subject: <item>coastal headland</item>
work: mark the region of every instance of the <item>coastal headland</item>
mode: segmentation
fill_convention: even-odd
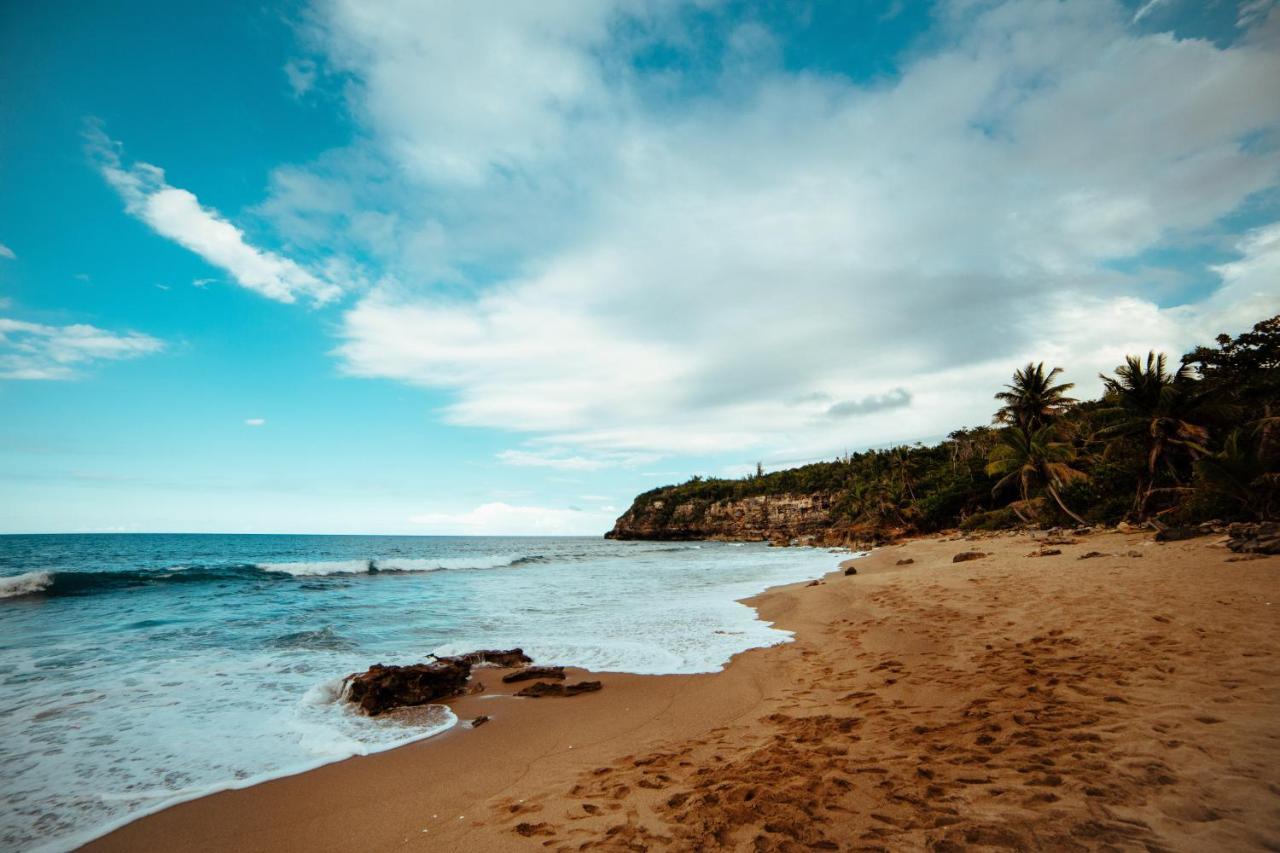
[[[1235,554],[1216,536],[1158,543],[1146,532],[1108,532],[1044,542],[1045,534],[1011,533],[917,539],[877,550],[814,583],[775,588],[749,601],[764,619],[796,633],[793,643],[741,653],[720,674],[652,677],[594,672],[604,690],[570,698],[516,699],[498,670],[478,670],[485,691],[449,702],[462,723],[440,736],[391,751],[188,802],[136,821],[88,845],[89,850],[694,850],[1275,850],[1280,844],[1280,558]]]

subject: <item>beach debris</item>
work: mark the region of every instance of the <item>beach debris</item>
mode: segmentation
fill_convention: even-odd
[[[1068,536],[1062,536],[1048,535],[1041,542],[1042,545],[1071,545],[1078,544],[1077,540]]]
[[[475,718],[470,721],[470,727],[474,729],[486,723],[491,719],[487,715],[482,715]]]
[[[396,708],[422,705],[457,695],[466,689],[471,667],[464,661],[453,659],[441,659],[431,663],[402,666],[374,665],[364,672],[351,674],[344,681],[343,695],[349,701],[355,704],[367,715],[376,716]]]
[[[562,680],[566,677],[563,666],[529,666],[512,673],[502,676],[503,683],[513,683],[526,680],[546,678]]]
[[[805,586],[810,587],[821,585],[821,582],[817,580],[812,580]]]
[[[1078,559],[1088,559],[1101,557],[1105,556],[1102,552],[1094,551],[1090,551],[1082,555],[1080,555]]]
[[[1256,524],[1240,523],[1230,525],[1227,529],[1228,538],[1227,547],[1234,552],[1270,555],[1280,554],[1280,523],[1268,522]]]
[[[592,692],[601,690],[603,685],[600,681],[584,681],[568,685],[558,683],[542,682],[537,682],[517,692],[516,696],[531,698],[574,696],[581,693]]]
[[[965,551],[956,554],[951,561],[954,563],[959,563],[983,558],[988,556],[986,553],[977,551]]]
[[[499,668],[511,668],[528,665],[533,662],[532,658],[525,654],[521,648],[506,650],[479,650],[466,653],[462,655],[445,657],[437,657],[437,660],[444,661],[454,660],[463,662],[471,666],[491,666]]]
[[[849,566],[844,569],[844,576],[850,576],[857,575],[857,571],[856,567]]]
[[[915,563],[915,560],[912,558],[904,558],[896,561],[897,566],[911,565]]]
[[[1030,557],[1045,557],[1061,555],[1062,551],[1060,549],[1052,548],[1043,548],[1038,551],[1030,553],[1025,556]]]

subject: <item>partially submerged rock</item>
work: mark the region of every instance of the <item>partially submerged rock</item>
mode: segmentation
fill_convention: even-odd
[[[1272,522],[1254,524],[1232,524],[1227,530],[1228,536],[1227,547],[1234,552],[1243,553],[1269,555],[1280,554],[1280,523]]]
[[[532,658],[525,654],[521,648],[506,650],[478,650],[454,657],[438,658],[438,660],[457,660],[472,666],[479,666],[486,665],[501,668],[511,668],[532,664]]]
[[[598,691],[602,689],[602,683],[598,681],[586,681],[568,685],[558,683],[538,682],[517,692],[516,696],[531,698],[554,697],[564,697],[576,695],[582,693]]]
[[[344,696],[371,717],[402,707],[419,706],[457,695],[465,690],[471,669],[471,665],[459,659],[442,659],[432,663],[403,666],[385,666],[377,663],[364,672],[349,675],[344,681]]]
[[[566,677],[563,666],[529,666],[512,673],[502,676],[503,683],[513,683],[526,680],[546,678],[562,680]]]
[[[954,563],[959,563],[983,558],[987,556],[987,553],[976,551],[965,551],[956,554],[951,561]]]

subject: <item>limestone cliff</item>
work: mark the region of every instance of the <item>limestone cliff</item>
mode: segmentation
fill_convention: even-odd
[[[877,537],[833,518],[834,497],[826,493],[761,495],[719,500],[666,498],[659,492],[639,496],[629,510],[619,518],[606,537],[615,539],[769,541],[779,545],[793,543],[843,545],[857,544]]]

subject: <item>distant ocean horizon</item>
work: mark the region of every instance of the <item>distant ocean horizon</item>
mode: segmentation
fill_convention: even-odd
[[[447,730],[456,719],[442,706],[401,719],[371,719],[352,714],[339,697],[342,677],[376,663],[409,663],[476,648],[521,646],[539,662],[648,674],[716,672],[737,652],[787,641],[791,634],[770,627],[738,600],[779,584],[812,578],[835,568],[839,558],[822,549],[772,549],[758,543],[620,542],[594,537],[514,537],[104,533],[0,535],[0,771],[5,781],[0,846],[7,850],[68,849],[129,820],[179,801],[411,742]]]

